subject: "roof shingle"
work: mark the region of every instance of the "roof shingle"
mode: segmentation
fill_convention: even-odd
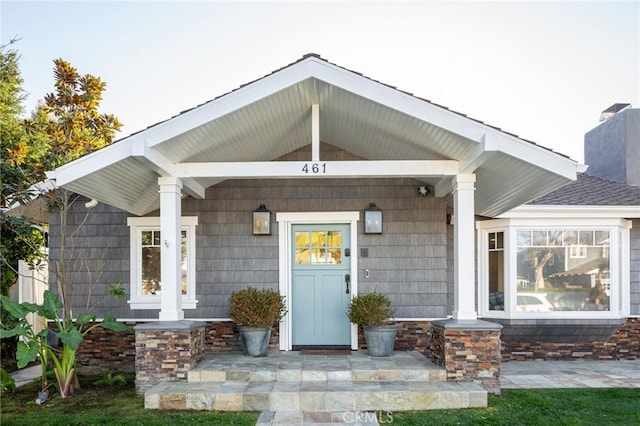
[[[605,206],[638,206],[640,210],[640,187],[607,180],[597,177],[584,174],[579,174],[577,180],[532,201],[526,204],[531,205],[582,205]]]

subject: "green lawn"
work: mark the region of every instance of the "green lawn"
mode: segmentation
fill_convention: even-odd
[[[490,396],[488,409],[446,410],[439,410],[424,412],[393,413],[393,425],[436,425],[440,426],[451,425],[506,425],[510,426],[525,425],[582,426],[595,425],[640,425],[640,389],[589,389],[505,389],[500,396]]]
[[[640,424],[640,389],[544,389],[540,390],[503,390],[501,396],[490,396],[488,409],[444,410],[398,413],[379,413],[382,425],[507,425],[636,425]],[[97,378],[82,377],[80,383],[84,386],[71,397],[64,400],[55,395],[41,407],[34,403],[39,384],[33,384],[20,388],[14,393],[4,393],[0,404],[2,425],[140,425],[192,425],[196,424],[217,425],[255,425],[260,413],[240,413],[144,410],[143,398],[136,395],[132,378],[124,385],[92,385]]]

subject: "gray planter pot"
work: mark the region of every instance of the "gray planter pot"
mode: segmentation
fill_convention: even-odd
[[[368,354],[375,357],[391,356],[393,354],[398,326],[396,325],[383,325],[379,326],[364,326],[365,337],[366,341]]]
[[[239,333],[244,354],[255,357],[266,356],[267,354],[271,330],[271,326],[254,328],[254,327],[239,326]]]

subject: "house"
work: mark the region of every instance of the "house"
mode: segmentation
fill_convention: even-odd
[[[82,258],[82,266],[69,272],[77,312],[90,305],[98,317],[108,313],[137,325],[137,333],[146,330],[187,330],[188,339],[194,323],[206,347],[221,350],[237,349],[237,337],[227,315],[229,294],[248,285],[279,290],[286,297],[288,313],[274,334],[273,347],[286,351],[309,346],[341,346],[358,349],[360,334],[343,313],[353,294],[376,291],[390,296],[400,330],[396,349],[419,349],[443,360],[433,342],[443,337],[432,327],[492,335],[492,362],[499,375],[501,327],[508,357],[533,357],[532,345],[604,341],[622,327],[640,333],[640,187],[591,177],[576,161],[534,143],[379,82],[310,54],[279,70],[59,168],[51,176],[57,184],[86,198],[87,203],[74,203],[69,218],[77,224],[90,212],[90,217],[77,233],[71,258]],[[54,266],[60,255],[60,224],[58,215],[50,216],[50,262]],[[132,340],[120,339],[121,349],[102,344],[85,348],[94,358],[107,351],[132,354]],[[637,145],[637,110],[625,109],[600,126],[612,126],[627,116],[635,124]],[[122,301],[108,296],[108,282],[122,282],[128,294]],[[591,306],[587,302],[596,283],[605,287],[605,295]],[[625,346],[628,357],[638,355],[637,340]],[[630,160],[628,175],[637,175],[637,163]],[[100,283],[95,282],[95,271],[100,271]]]

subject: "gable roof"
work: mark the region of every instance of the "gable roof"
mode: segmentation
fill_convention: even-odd
[[[640,187],[612,181],[589,175],[583,173],[578,175],[577,180],[527,203],[533,205],[560,205],[583,206],[637,206],[640,212]]]
[[[237,89],[119,141],[110,146],[56,169],[55,174],[57,184],[75,192],[139,215],[158,209],[157,177],[171,175],[177,164],[187,162],[258,162],[271,161],[311,143],[311,105],[319,105],[321,140],[368,160],[454,160],[460,162],[460,173],[476,173],[476,214],[494,216],[542,195],[575,179],[577,163],[562,155],[478,121],[331,63],[315,55],[307,55],[301,59]],[[219,178],[195,176],[185,180],[184,193],[201,198],[205,189],[220,182]],[[421,180],[440,189],[441,197],[450,187],[445,177],[420,176]]]

